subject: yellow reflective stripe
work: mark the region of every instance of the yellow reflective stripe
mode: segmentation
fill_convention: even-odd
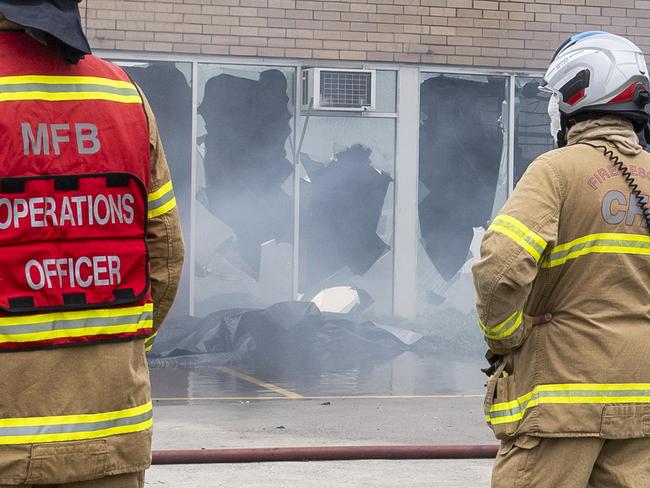
[[[145,339],[144,343],[145,347],[145,352],[149,352],[152,348],[153,346],[158,333],[156,332],[152,334],[152,335]]]
[[[66,415],[62,416],[31,417],[0,419],[0,428],[13,427],[19,427],[39,425],[61,425],[99,422],[113,420],[140,415],[148,412],[152,410],[152,401],[139,406],[116,411],[91,414]]]
[[[512,335],[520,326],[523,320],[523,312],[516,311],[504,321],[492,327],[487,327],[479,318],[479,324],[486,338],[496,340],[504,339]]]
[[[97,439],[117,435],[141,432],[152,427],[153,423],[153,419],[149,419],[141,423],[132,425],[109,428],[101,430],[85,432],[71,433],[47,434],[23,436],[0,436],[0,445],[12,445],[41,443],[62,442]]]
[[[508,237],[534,257],[538,262],[547,244],[538,234],[531,230],[524,224],[518,220],[508,215],[498,215],[488,229],[502,234]]]
[[[97,318],[107,318],[134,315],[153,311],[153,303],[147,303],[143,305],[133,307],[75,311],[59,312],[33,315],[10,317],[0,317],[0,326],[12,326],[29,325],[57,321],[67,321]]]
[[[23,75],[21,76],[16,76],[0,77],[0,85],[9,85],[37,83],[42,84],[80,84],[101,85],[109,87],[134,89],[135,87],[133,83],[126,81],[107,79],[109,78],[82,76],[60,76],[38,75]]]
[[[60,416],[5,419],[0,419],[0,445],[11,445],[71,441],[101,438],[115,435],[139,432],[149,429],[153,425],[152,412],[152,402],[150,401],[144,405],[119,411],[96,414],[91,414]]]
[[[543,404],[605,404],[636,403],[650,403],[650,384],[640,383],[642,384],[563,384],[539,385],[530,392],[512,401],[494,404],[485,419],[493,425],[515,422],[521,420],[528,409]]]
[[[153,192],[148,195],[148,202],[152,202],[162,197],[166,194],[173,189],[172,181],[170,181],[162,185],[157,191]]]
[[[69,101],[92,100],[103,100],[128,104],[141,104],[143,100],[138,96],[127,96],[103,92],[61,92],[57,93],[32,91],[30,92],[22,92],[0,93],[0,102],[7,101],[26,101],[30,100],[53,101]]]
[[[601,233],[595,234],[587,235],[564,244],[559,245],[550,250],[542,265],[543,269],[562,265],[568,261],[591,253],[621,254],[650,255],[650,236],[635,234],[613,233]]]
[[[144,319],[136,323],[117,326],[105,327],[85,327],[74,329],[53,330],[45,332],[21,334],[4,334],[0,335],[0,343],[6,342],[19,343],[35,342],[54,339],[65,338],[76,338],[88,336],[111,335],[136,332],[145,329],[151,329],[153,326],[153,321]]]
[[[148,212],[148,218],[151,219],[166,213],[177,207],[176,197],[171,200],[162,206],[161,206]]]
[[[0,344],[11,343],[26,343],[65,338],[77,338],[86,336],[113,335],[137,332],[141,330],[149,330],[153,328],[153,304],[149,303],[141,306],[116,309],[106,309],[70,312],[65,312],[0,318]]]
[[[25,75],[21,76],[0,77],[0,102],[34,100],[51,101],[103,100],[129,104],[141,104],[142,100],[134,84],[130,82],[98,77],[66,76]]]
[[[157,190],[148,195],[148,201],[149,205],[148,218],[151,219],[171,211],[177,204],[176,199],[174,195],[172,182],[170,181],[163,185]]]

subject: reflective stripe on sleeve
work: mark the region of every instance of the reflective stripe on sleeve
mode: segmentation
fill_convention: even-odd
[[[503,234],[511,239],[535,258],[538,263],[546,247],[547,243],[540,236],[518,220],[508,215],[498,215],[491,224],[488,229]]]
[[[134,104],[142,104],[142,100],[134,84],[130,82],[97,77],[25,75],[21,76],[0,77],[0,102],[33,100],[50,101],[95,100],[103,100],[121,103]]]
[[[485,419],[491,424],[502,424],[516,422],[523,418],[527,410],[542,404],[610,404],[633,403],[650,403],[650,384],[635,384],[562,384],[540,385],[536,387],[530,392],[512,401],[494,404]]]
[[[514,313],[504,321],[494,326],[490,327],[486,326],[479,318],[479,324],[486,338],[496,340],[504,339],[510,337],[520,326],[523,320],[523,313],[518,311]]]
[[[176,207],[176,199],[174,194],[172,182],[169,181],[156,191],[149,194],[148,199],[148,203],[149,207],[148,216],[150,219],[164,214]]]
[[[127,334],[131,334],[153,329],[153,304],[149,303],[140,306],[115,309],[106,309],[66,312],[0,318],[0,347],[4,344],[17,344],[65,339],[80,338],[90,336],[107,336]]]
[[[38,443],[60,442],[93,439],[143,431],[151,427],[153,420],[152,401],[143,405],[123,410],[103,413],[42,417],[16,418],[0,419],[0,445],[12,445]]]
[[[542,268],[549,268],[559,266],[564,264],[568,261],[589,254],[597,253],[610,254],[625,254],[650,255],[650,236],[634,234],[612,233],[599,233],[585,236],[555,247],[551,250],[545,258],[542,264]]]
[[[157,336],[157,332],[146,338],[144,342],[145,348],[145,352],[149,352],[152,348],[154,344],[155,340]]]

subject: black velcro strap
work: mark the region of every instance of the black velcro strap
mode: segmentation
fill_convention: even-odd
[[[114,290],[114,295],[116,304],[128,303],[132,303],[136,300],[136,296],[132,288],[123,288]]]
[[[4,194],[21,193],[25,193],[25,180],[18,178],[9,178],[7,179],[2,179],[0,182],[0,192]]]
[[[77,191],[79,188],[79,176],[55,176],[54,181],[55,191]]]
[[[86,298],[86,294],[82,292],[83,293],[68,293],[63,295],[63,300],[65,305],[70,306],[85,305],[87,302]]]
[[[106,176],[106,183],[107,187],[111,188],[122,187],[128,187],[130,182],[130,176],[125,174],[114,174]]]
[[[13,297],[8,299],[9,307],[11,310],[32,309],[35,307],[34,297]]]

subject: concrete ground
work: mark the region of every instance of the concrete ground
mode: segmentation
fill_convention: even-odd
[[[193,488],[206,487],[286,488],[333,488],[344,487],[393,488],[397,487],[420,488],[488,488],[492,462],[487,460],[452,461],[447,460],[431,461],[387,461],[375,460],[370,461],[250,464],[232,465],[166,466],[155,466],[148,472],[146,486],[153,487]]]
[[[312,398],[271,398],[244,400],[156,401],[155,406],[155,420],[154,449],[197,449],[358,445],[491,444],[496,443],[482,417],[482,401],[479,396],[382,397],[332,397]],[[154,466],[147,475],[147,487],[168,486],[176,488],[213,487],[287,488],[298,487],[411,487],[480,488],[489,486],[490,460],[384,461],[368,461],[172,466]]]

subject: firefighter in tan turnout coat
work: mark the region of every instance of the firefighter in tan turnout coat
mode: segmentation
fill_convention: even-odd
[[[182,267],[183,246],[175,197],[153,114],[139,90],[120,68],[91,55],[81,28],[77,0],[0,1],[0,281],[0,487],[143,488],[145,470],[151,463],[152,401],[145,353],[173,302]]]
[[[493,472],[493,488],[533,487],[538,488],[642,488],[650,486],[650,236],[641,195],[650,195],[650,155],[642,150],[636,133],[647,124],[648,73],[642,52],[633,43],[608,33],[589,32],[571,38],[559,48],[546,75],[542,89],[552,93],[549,112],[559,149],[546,153],[532,163],[502,210],[493,220],[483,240],[480,259],[473,268],[480,325],[494,360],[484,405],[487,422],[502,442]]]

